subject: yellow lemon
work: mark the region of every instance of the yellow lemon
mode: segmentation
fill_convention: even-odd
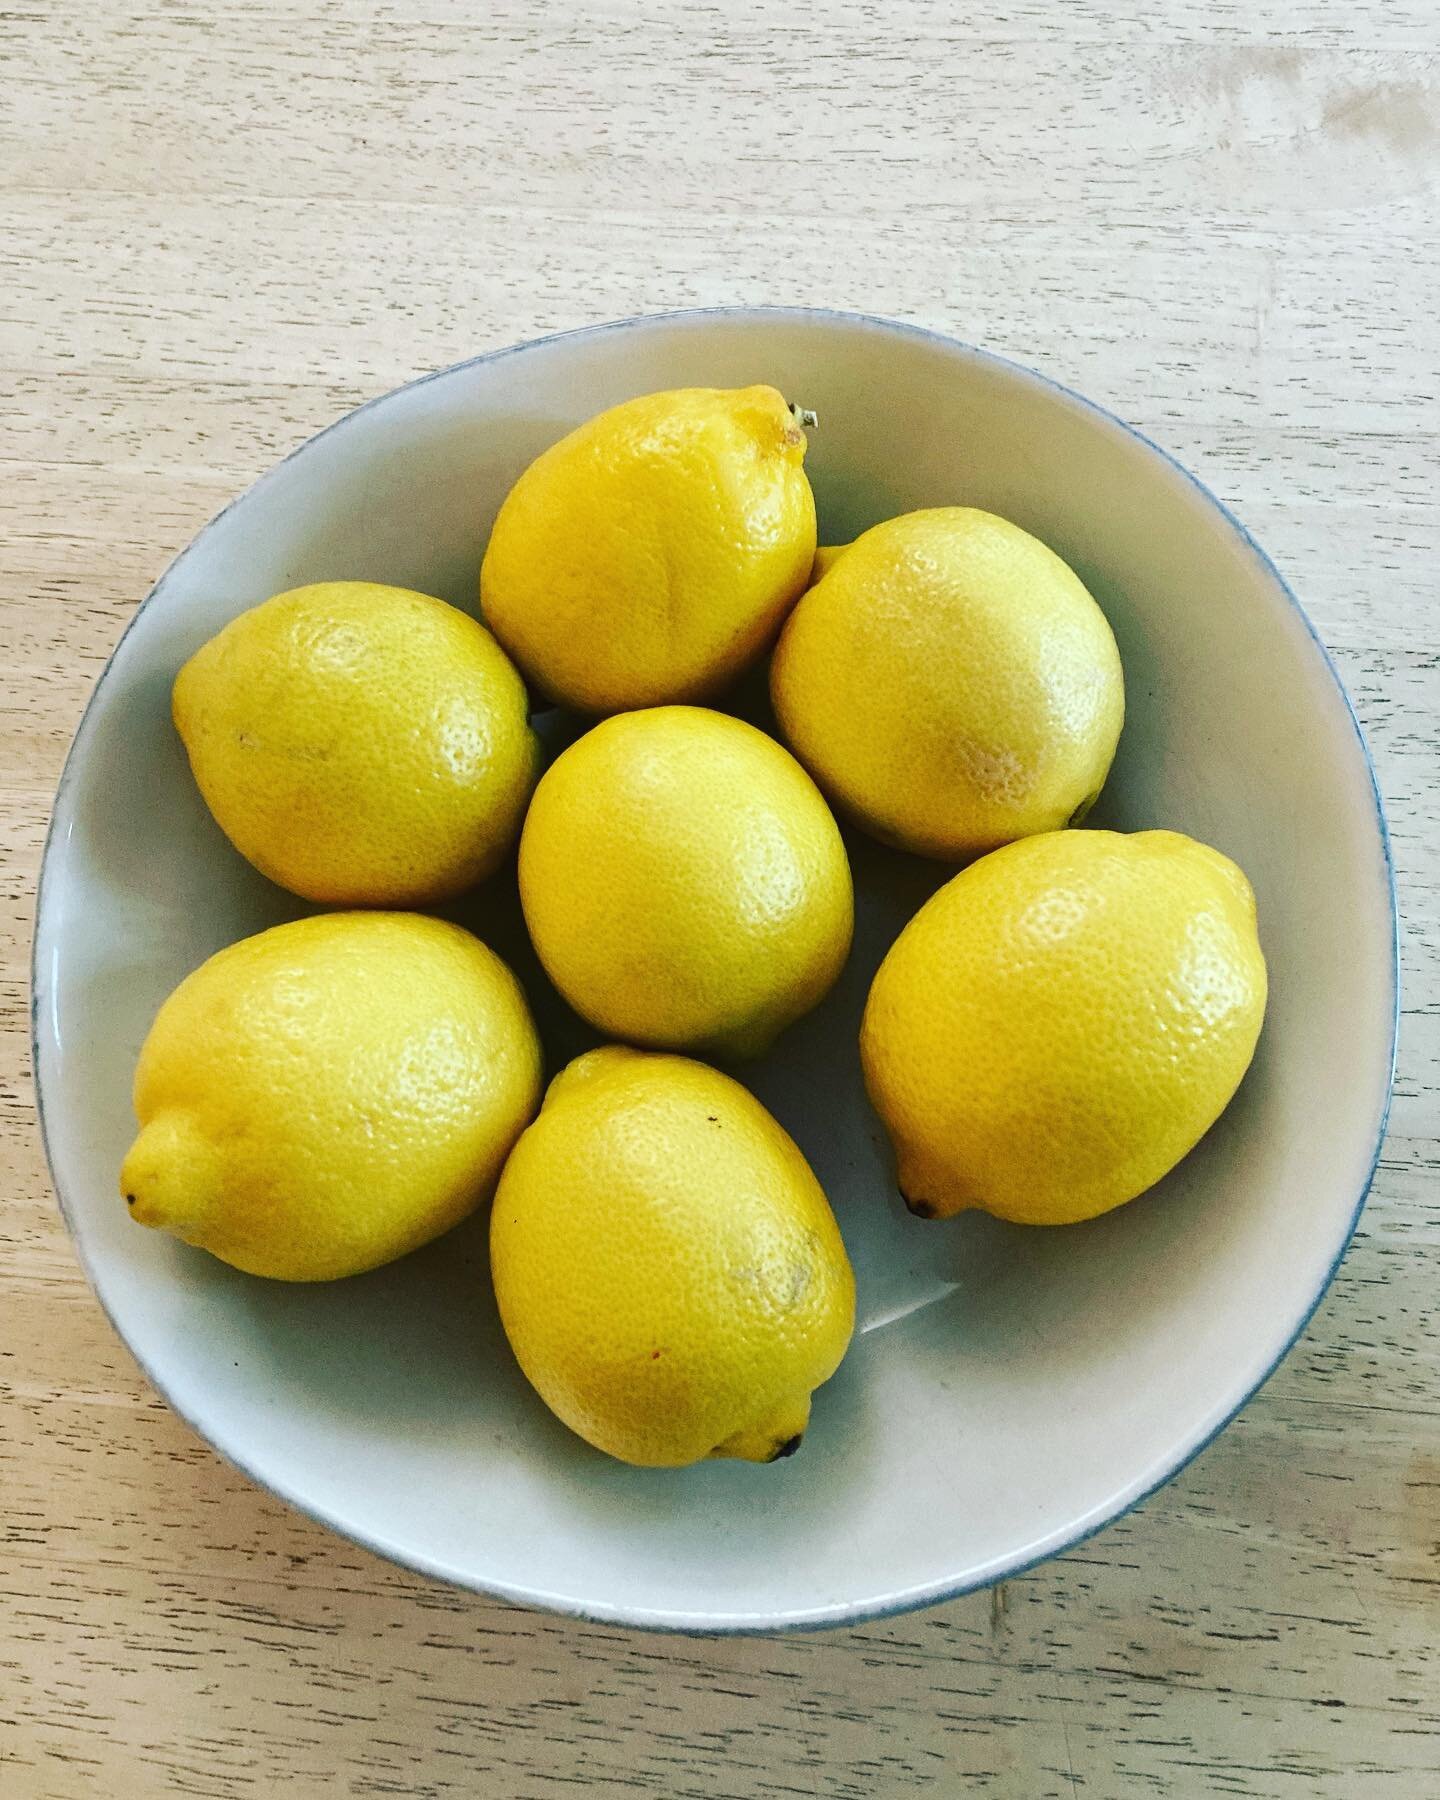
[[[681,389],[635,398],[596,416],[547,450],[521,475],[497,516],[481,570],[481,602],[486,621],[532,681],[560,702],[595,714],[700,698],[718,690],[766,648],[808,577],[816,545],[814,501],[802,466],[807,442],[796,416],[771,386]]]
[[[460,927],[409,913],[352,913],[317,916],[276,927],[223,949],[185,979],[162,1006],[140,1053],[133,1098],[141,1129],[124,1162],[120,1187],[136,1221],[166,1230],[251,1274],[311,1282],[354,1274],[392,1260],[448,1230],[489,1196],[510,1147],[535,1111],[541,1088],[540,1048],[520,986],[497,955]]]
[[[835,981],[848,953],[853,921],[852,881],[840,833],[822,795],[787,751],[749,724],[702,708],[670,707],[617,715],[596,726],[557,758],[536,789],[520,842],[519,882],[526,923],[544,968],[569,1003],[606,1035],[649,1046],[692,1049],[735,1057],[757,1054],[790,1022],[817,1004]]]
[[[730,1078],[688,1059],[607,1046],[581,1057],[552,1082],[539,1117],[520,1139],[503,1173],[491,1217],[491,1263],[501,1318],[518,1362],[547,1405],[580,1437],[621,1460],[645,1466],[681,1466],[715,1455],[768,1462],[795,1449],[809,1419],[811,1393],[839,1366],[854,1327],[854,1281],[839,1230],[821,1188],[796,1145],[754,1097]]]
[[[1078,821],[1098,794],[1113,758],[1123,718],[1123,680],[1110,625],[1076,575],[1042,543],[1008,521],[974,509],[951,507],[911,513],[876,526],[848,546],[820,551],[817,580],[793,610],[775,652],[771,683],[776,714],[787,740],[827,793],[873,834],[905,850],[956,860]]]
[[[366,582],[327,582],[288,591],[239,616],[188,660],[175,682],[172,711],[199,787],[215,818],[237,849],[273,881],[313,901],[349,905],[423,906],[458,893],[491,873],[516,835],[538,768],[523,682],[494,639],[476,620],[431,596]]]
[[[1127,1202],[1156,1182],[1188,1152],[1223,1111],[1249,1065],[1261,1026],[1267,987],[1252,891],[1243,873],[1222,854],[1175,832],[1066,831],[1027,838],[976,861],[941,889],[902,932],[876,974],[862,1025],[861,1049],[867,1087],[896,1147],[900,1186],[914,1212],[943,1217],[972,1206],[1024,1224],[1059,1224],[1086,1219]]]
[[[848,546],[821,545],[817,547],[813,561],[810,578],[810,585],[816,584],[831,569]]]

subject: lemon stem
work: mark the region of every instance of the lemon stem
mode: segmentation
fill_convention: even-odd
[[[814,430],[818,427],[818,416],[816,412],[792,402],[788,407],[792,416],[802,428]]]

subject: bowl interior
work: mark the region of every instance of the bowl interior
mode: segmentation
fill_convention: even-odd
[[[224,513],[171,568],[133,623],[96,692],[63,781],[43,880],[36,961],[37,1068],[53,1172],[91,1279],[132,1350],[171,1402],[228,1456],[285,1497],[392,1557],[482,1588],[604,1618],[723,1629],[866,1616],[991,1580],[1092,1530],[1175,1470],[1265,1377],[1316,1302],[1353,1225],[1381,1131],[1393,1044],[1393,914],[1383,836],[1369,767],[1342,693],[1308,625],[1261,555],[1209,496],[1153,448],[1087,404],[1027,373],[936,337],[850,316],[766,312],[680,315],[546,340],[439,374],[360,409],[305,446]],[[248,869],[207,816],[169,723],[168,688],[184,657],[240,610],[302,581],[349,576],[413,586],[471,608],[487,527],[510,482],[538,451],[581,418],[637,391],[764,380],[820,412],[809,461],[826,542],[910,507],[965,501],[1016,519],[1074,563],[1110,616],[1125,660],[1128,716],[1116,768],[1093,823],[1186,830],[1233,855],[1254,881],[1273,997],[1255,1065],[1221,1124],[1158,1190],[1107,1219],[1049,1234],[968,1216],[942,1225],[911,1220],[894,1193],[883,1136],[862,1095],[854,1037],[869,978],[896,931],[948,871],[851,840],[860,903],[855,953],[837,992],[744,1077],[798,1139],[831,1195],[858,1273],[861,1328],[842,1372],[821,1392],[802,1454],[772,1467],[717,1464],[677,1473],[634,1472],[593,1453],[550,1418],[519,1376],[498,1327],[486,1272],[483,1219],[395,1267],[327,1288],[295,1289],[251,1279],[127,1220],[115,1176],[133,1128],[128,1089],[137,1049],[162,997],[220,945],[305,909]],[[592,1040],[542,982],[506,874],[452,911],[511,958],[535,1001],[553,1067]]]

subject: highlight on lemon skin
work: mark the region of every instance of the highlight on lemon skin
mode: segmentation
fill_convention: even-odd
[[[1173,1169],[1223,1113],[1251,1062],[1263,1020],[1268,986],[1252,891],[1240,868],[1217,851],[1175,832],[1118,833],[1072,829],[1023,839],[976,861],[940,889],[902,932],[876,973],[862,1023],[860,1049],[867,1089],[895,1147],[898,1185],[913,1213],[940,1219],[974,1207],[1020,1224],[1055,1225],[1083,1221],[1132,1201]]]
[[[490,1196],[507,1152],[538,1106],[541,1081],[540,1047],[520,985],[498,956],[460,927],[412,913],[333,913],[284,924],[227,947],[186,978],[161,1007],[141,1050],[133,1091],[139,1130],[120,1171],[120,1192],[136,1223],[165,1231],[251,1274],[307,1283],[361,1273],[407,1253],[450,1229]]]
[[[828,1201],[798,1147],[754,1097],[730,1077],[691,1059],[609,1045],[577,1059],[552,1082],[538,1118],[522,1135],[506,1165],[491,1212],[491,1267],[502,1324],[522,1370],[550,1411],[595,1448],[638,1467],[682,1467],[714,1457],[771,1463],[793,1454],[808,1425],[812,1393],[835,1373],[854,1328],[855,1281]]]
[[[786,614],[809,579],[816,543],[815,502],[804,469],[808,415],[770,386],[737,389],[687,388],[639,396],[597,415],[547,449],[522,473],[500,508],[485,552],[480,581],[481,610],[487,624],[540,693],[583,712],[601,714],[712,697],[769,648]]]

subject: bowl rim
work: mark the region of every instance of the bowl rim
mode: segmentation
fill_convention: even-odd
[[[1399,923],[1390,835],[1373,759],[1337,664],[1287,580],[1233,510],[1163,446],[1101,405],[1052,377],[1011,358],[936,329],[863,311],[800,305],[711,305],[642,313],[523,339],[433,370],[359,403],[295,446],[222,507],[169,562],[131,615],[94,682],[66,752],[43,844],[36,893],[30,972],[30,1048],[37,1116],[52,1187],[82,1272],[114,1331],[152,1387],[193,1432],[249,1481],[325,1528],[398,1566],[477,1594],[590,1622],[685,1635],[753,1635],[831,1629],[883,1620],[991,1587],[1079,1547],[1169,1483],[1207,1449],[1283,1363],[1311,1322],[1352,1241],[1383,1150],[1393,1089],[1399,1025]],[[96,706],[122,645],[182,563],[236,506],[268,485],[291,461],[358,416],[430,383],[548,345],[610,336],[649,326],[695,326],[721,319],[830,324],[910,338],[973,360],[1063,401],[1109,431],[1138,442],[1217,515],[1297,617],[1338,694],[1367,772],[1388,908],[1389,1030],[1370,1158],[1334,1257],[1272,1361],[1212,1423],[1204,1424],[1159,1470],[1125,1486],[1082,1519],[979,1569],[854,1603],[834,1602],[801,1611],[720,1613],[599,1604],[510,1582],[483,1579],[356,1528],[271,1475],[259,1474],[242,1451],[219,1441],[169,1391],[163,1378],[135,1351],[118,1320],[59,1176],[46,1109],[41,1046],[42,952],[48,945],[46,890],[62,816],[66,815]]]

